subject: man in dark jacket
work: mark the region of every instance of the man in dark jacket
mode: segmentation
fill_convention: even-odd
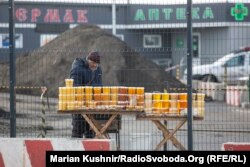
[[[76,58],[72,64],[72,68],[70,72],[70,78],[74,79],[74,86],[102,86],[102,71],[99,65],[100,63],[100,56],[98,52],[91,52],[84,58]],[[90,128],[89,124],[84,120],[80,114],[72,114],[72,123],[73,127],[72,132],[72,137],[78,138],[82,138],[84,133],[85,138],[93,138],[94,136],[93,132]]]

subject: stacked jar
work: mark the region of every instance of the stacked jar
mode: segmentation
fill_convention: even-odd
[[[120,87],[116,86],[110,87],[106,86],[102,87],[84,86],[77,87],[73,87],[73,80],[67,78],[65,87],[59,87],[59,103],[58,110],[73,110],[84,109],[88,108],[89,109],[99,108],[116,108],[137,109],[143,110],[144,106],[144,87],[126,87],[122,86]]]
[[[169,99],[169,93],[162,93],[162,113],[168,113],[169,111],[170,104]]]
[[[129,104],[128,97],[128,87],[122,86],[120,88],[119,86],[118,95],[118,105],[121,106],[127,106]]]
[[[137,102],[136,107],[139,109],[143,109],[144,105],[144,87],[137,87],[136,90],[136,98]]]
[[[98,87],[100,86],[96,87],[93,87],[93,99],[95,103],[96,106],[98,106],[102,105],[102,95],[101,97],[102,91],[102,87]]]
[[[128,108],[134,108],[137,104],[136,92],[136,88],[134,87],[128,87],[128,100],[129,104],[128,102]]]
[[[66,110],[74,110],[75,108],[75,90],[73,86],[73,79],[65,79],[65,85],[67,86],[63,87],[59,87],[59,102],[58,109],[63,111]]]
[[[110,101],[110,106],[115,108],[116,106],[117,108],[118,103],[118,99],[119,87],[116,86],[112,86],[110,91],[111,93],[111,98],[110,96],[111,103]]]
[[[110,87],[106,86],[102,87],[102,92],[101,96],[102,104],[101,102],[102,106],[109,106],[110,100],[110,96],[111,98],[110,93],[110,89],[111,91]]]
[[[162,109],[162,99],[161,101],[162,94],[158,92],[152,94],[153,101],[152,101],[153,103],[152,108],[153,106],[152,110],[153,108],[153,113],[158,114],[160,114]]]
[[[169,112],[170,114],[174,114],[174,115],[178,113],[179,109],[178,97],[179,99],[178,93],[170,93],[170,105]]]
[[[194,110],[193,114],[199,116],[204,117],[205,113],[205,94],[201,93],[194,93],[193,96],[193,104],[192,102]]]
[[[84,94],[85,91],[83,86],[79,86],[81,87],[77,87],[73,88],[75,89],[75,107],[76,109],[80,109],[84,108],[85,105]]]

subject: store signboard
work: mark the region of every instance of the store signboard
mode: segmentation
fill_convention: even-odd
[[[102,24],[100,25],[112,24],[112,12],[110,4],[76,4],[72,3],[71,5],[61,3],[59,6],[58,3],[33,3],[28,5],[25,3],[17,3],[15,6],[15,10],[14,14],[16,23],[31,23],[38,24],[36,23],[57,24]],[[117,8],[116,12],[117,24],[153,24],[160,23],[164,24],[173,23],[186,23],[187,19],[187,9],[186,4],[169,4],[165,5],[143,4],[131,4],[125,5],[117,4],[116,7]],[[250,3],[218,3],[214,2],[214,3],[193,4],[192,11],[192,18],[194,23],[225,22],[238,22],[240,21],[249,22],[250,17],[249,13]],[[7,3],[0,6],[0,15],[6,16],[1,18],[1,22],[8,22],[8,18],[6,15],[7,11]]]

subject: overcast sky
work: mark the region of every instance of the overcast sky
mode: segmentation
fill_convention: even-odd
[[[132,4],[186,4],[187,2],[187,0],[12,0],[15,1],[22,1],[39,2],[54,2],[71,3],[73,2],[78,3],[111,3],[115,1],[115,2],[120,4],[121,3],[128,3],[128,2]],[[250,3],[250,0],[192,0],[193,3],[219,3],[224,2],[236,3],[240,2],[245,3]],[[9,1],[7,0],[0,0],[1,1]]]

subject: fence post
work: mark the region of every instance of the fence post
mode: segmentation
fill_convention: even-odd
[[[16,137],[16,97],[15,93],[16,75],[16,69],[15,62],[16,64],[15,51],[15,43],[14,39],[15,33],[14,28],[15,30],[14,23],[14,0],[9,0],[9,53],[9,60],[10,68],[9,66],[10,78],[10,100],[10,137]]]
[[[192,124],[193,120],[192,107],[192,69],[193,51],[192,47],[193,43],[192,24],[192,0],[187,0],[187,39],[187,82],[188,100],[188,118],[187,122],[188,130],[188,150],[191,151],[193,150],[193,139]]]

